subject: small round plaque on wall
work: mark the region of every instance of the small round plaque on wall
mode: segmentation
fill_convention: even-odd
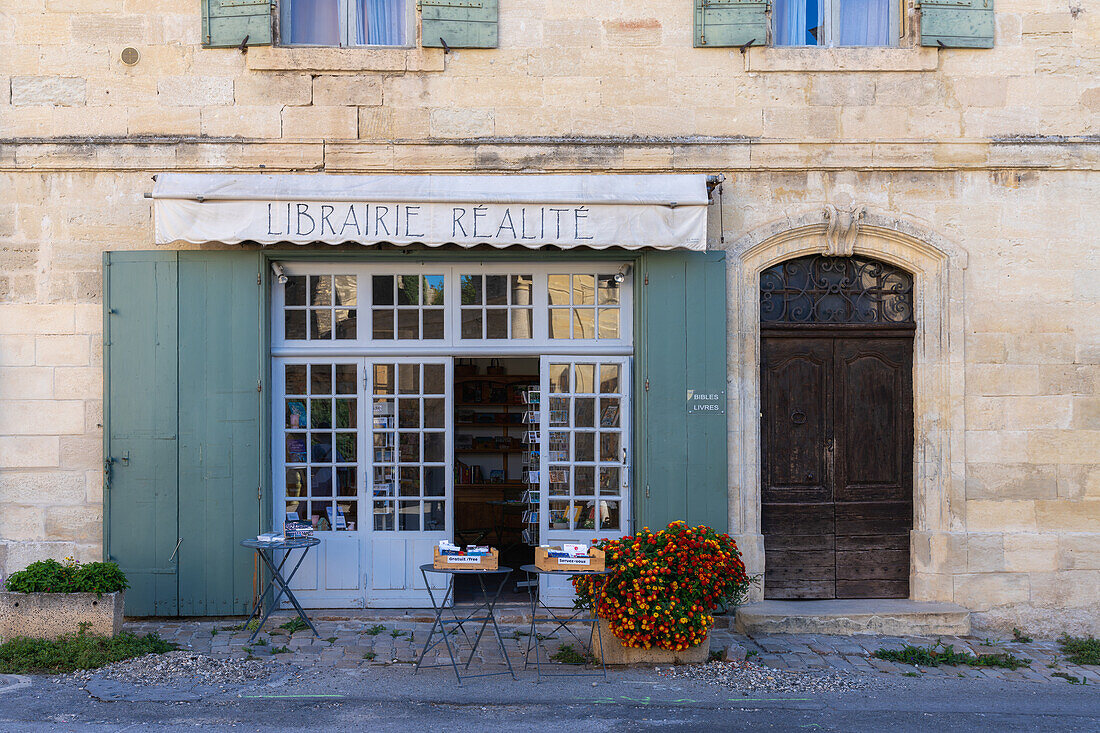
[[[134,66],[140,61],[140,54],[136,48],[130,47],[125,47],[121,53],[121,59],[124,64],[128,66]]]

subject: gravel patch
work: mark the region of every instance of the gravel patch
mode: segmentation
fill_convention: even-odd
[[[697,680],[743,692],[792,693],[814,693],[866,689],[873,686],[872,681],[866,677],[843,672],[805,672],[775,669],[755,662],[724,662],[716,661],[704,664],[657,669],[658,674],[665,677]]]
[[[115,663],[96,669],[73,672],[68,678],[84,682],[97,678],[142,685],[186,684],[191,685],[221,685],[248,682],[269,677],[285,665],[268,660],[216,658],[190,651],[175,651],[162,654],[150,654]]]

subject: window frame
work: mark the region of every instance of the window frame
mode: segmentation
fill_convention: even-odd
[[[416,2],[412,0],[400,0],[405,6],[404,40],[402,44],[387,45],[379,44],[360,44],[353,41],[354,32],[357,15],[354,4],[348,0],[337,0],[340,23],[340,41],[337,45],[321,44],[294,43],[284,40],[284,36],[289,37],[289,19],[284,20],[284,10],[288,11],[295,0],[280,0],[274,13],[276,26],[273,46],[287,48],[322,48],[326,49],[337,48],[362,49],[413,49],[418,47],[416,20]]]
[[[883,45],[843,45],[838,42],[841,10],[841,0],[820,0],[822,21],[821,26],[823,39],[817,45],[801,44],[780,44],[776,43],[777,31],[777,16],[774,1],[769,8],[769,22],[770,48],[826,48],[849,49],[876,48],[901,48],[905,37],[902,8],[905,0],[888,0],[890,32],[889,37],[890,43]],[[788,0],[792,2],[807,2],[807,0]]]

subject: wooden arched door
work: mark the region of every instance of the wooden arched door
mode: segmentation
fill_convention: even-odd
[[[762,529],[765,547],[764,597],[773,599],[902,598],[909,597],[909,541],[913,512],[913,426],[912,403],[913,288],[911,275],[884,263],[858,256],[845,258],[811,255],[780,263],[761,274]]]

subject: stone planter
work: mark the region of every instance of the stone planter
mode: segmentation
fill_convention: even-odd
[[[613,633],[607,620],[600,617],[598,622],[602,643],[604,660],[607,665],[653,665],[676,664],[696,664],[706,662],[710,652],[710,635],[709,630],[703,642],[686,650],[674,651],[657,648],[645,649],[624,646],[620,640]],[[591,652],[598,662],[600,658],[600,641],[594,634],[591,643]]]
[[[16,636],[46,639],[53,639],[65,634],[79,633],[83,622],[88,634],[115,636],[122,630],[125,591],[114,593],[98,595],[94,593],[32,593],[0,592],[0,639],[7,640]]]

